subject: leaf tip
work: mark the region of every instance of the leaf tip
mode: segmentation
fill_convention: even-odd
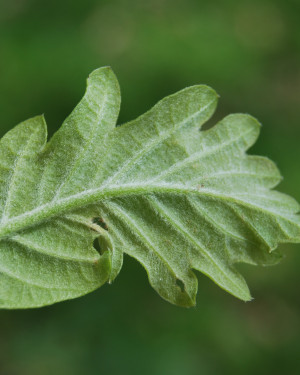
[[[118,80],[114,72],[110,66],[106,66],[104,67],[98,68],[91,72],[88,77],[87,82],[87,93],[90,88],[93,92],[92,96],[93,98],[97,97],[97,93],[100,89],[102,92],[105,87],[105,91],[108,87],[108,92],[111,92],[117,98],[118,108],[120,105],[120,88]]]
[[[118,80],[117,79],[111,67],[109,66],[104,66],[106,67],[101,67],[94,70],[90,73],[88,79],[92,79],[101,77],[113,78],[114,80]]]

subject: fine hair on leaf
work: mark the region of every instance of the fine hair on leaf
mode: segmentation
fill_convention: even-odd
[[[203,273],[223,289],[241,300],[248,301],[251,297],[247,284],[235,265],[241,263],[266,266],[276,264],[280,259],[280,254],[276,248],[280,242],[300,243],[300,226],[299,205],[294,199],[273,189],[282,179],[275,164],[266,157],[250,155],[246,151],[257,141],[261,127],[256,119],[246,114],[231,114],[207,130],[200,129],[212,116],[217,106],[218,96],[214,90],[204,84],[189,87],[163,99],[147,112],[136,119],[120,126],[116,126],[120,105],[120,91],[117,79],[109,66],[92,71],[88,79],[85,95],[54,136],[47,143],[47,127],[43,116],[34,117],[17,125],[0,140],[0,307],[8,309],[40,307],[84,295],[115,279],[122,268],[124,253],[134,258],[145,268],[150,284],[162,298],[176,305],[188,307],[194,305],[198,287],[197,272]]]

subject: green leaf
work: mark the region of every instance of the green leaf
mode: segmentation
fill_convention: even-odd
[[[228,116],[209,130],[200,130],[201,126],[211,117],[216,107],[218,96],[211,88],[201,85],[188,88],[164,99],[148,112],[134,121],[115,128],[120,104],[120,95],[117,81],[110,68],[101,68],[90,75],[85,96],[47,145],[46,125],[43,117],[37,117],[24,122],[6,134],[0,142],[0,210],[2,218],[0,225],[0,307],[5,308],[37,307],[80,296],[114,280],[122,266],[124,252],[137,259],[146,269],[151,285],[166,300],[182,306],[194,306],[197,289],[197,279],[193,270],[197,270],[205,274],[226,291],[243,300],[251,299],[246,283],[233,264],[241,262],[257,265],[273,265],[281,258],[276,249],[279,242],[300,242],[300,225],[299,206],[292,198],[273,190],[281,178],[276,166],[267,158],[246,155],[245,151],[256,141],[260,128],[259,123],[249,115],[236,114]],[[95,250],[94,241],[99,238],[100,251]]]

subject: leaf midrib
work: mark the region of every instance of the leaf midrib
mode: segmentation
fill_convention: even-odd
[[[252,209],[256,209],[268,214],[272,214],[294,223],[290,217],[292,214],[284,216],[283,212],[270,210],[258,205],[237,198],[230,195],[226,195],[206,188],[199,190],[199,188],[175,184],[149,184],[145,185],[141,184],[131,184],[120,186],[116,185],[105,188],[92,189],[60,200],[43,205],[25,213],[7,220],[0,228],[0,239],[7,237],[14,233],[27,229],[48,220],[52,218],[61,216],[70,211],[103,201],[115,198],[133,195],[166,194],[182,195],[187,194],[197,194],[215,199],[228,201],[246,206]]]

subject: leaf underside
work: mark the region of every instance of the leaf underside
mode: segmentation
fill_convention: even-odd
[[[280,182],[281,177],[276,166],[266,157],[247,155],[246,151],[257,139],[260,129],[259,123],[252,116],[241,114],[229,115],[209,130],[200,130],[201,126],[211,117],[216,107],[218,97],[214,90],[204,85],[190,87],[162,100],[148,112],[130,123],[116,127],[120,103],[119,84],[110,68],[100,68],[90,75],[84,97],[51,140],[47,144],[47,130],[44,118],[40,116],[21,123],[5,135],[0,142],[0,308],[25,308],[42,306],[83,295],[115,279],[121,269],[124,252],[137,260],[145,267],[151,285],[164,299],[181,306],[194,306],[197,289],[196,269],[206,275],[222,288],[242,300],[251,299],[247,284],[235,267],[235,263],[242,262],[255,265],[269,265],[277,263],[281,256],[275,250],[279,242],[300,242],[299,204],[291,198],[272,189]],[[94,248],[95,239],[99,240],[100,252]]]

